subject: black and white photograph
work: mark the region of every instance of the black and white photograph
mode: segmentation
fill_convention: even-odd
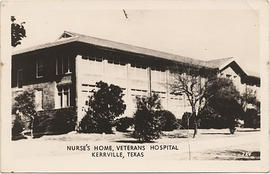
[[[1,1],[1,113],[1,171],[6,172],[47,171],[56,172],[115,171],[190,172],[194,171],[223,172],[269,172],[269,39],[269,13],[269,4],[263,0],[239,1],[170,1],[166,2],[156,1],[132,1],[128,2],[118,1],[25,1]]]

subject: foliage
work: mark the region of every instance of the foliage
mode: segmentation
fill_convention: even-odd
[[[226,120],[221,115],[217,114],[213,108],[205,106],[198,115],[198,119],[200,120],[200,124],[199,128],[206,129],[212,128],[219,129],[226,128]]]
[[[197,128],[198,122],[197,124],[198,119],[196,118],[198,114],[207,103],[207,100],[205,100],[206,89],[211,81],[216,78],[215,71],[209,71],[203,68],[194,68],[186,66],[181,66],[183,67],[176,66],[174,80],[172,84],[170,85],[172,93],[176,95],[183,94],[186,96],[189,103],[192,109],[193,125],[194,130],[193,139],[197,133]]]
[[[225,78],[217,78],[216,80],[211,83],[212,84],[208,86],[207,90],[207,94],[208,106],[214,109],[216,113],[222,116],[226,121],[226,125],[230,130],[231,133],[234,133],[235,128],[236,124],[236,119],[241,117],[242,113],[243,115],[243,110],[241,105],[239,101],[240,101],[241,97],[239,92],[234,85],[232,81],[232,80]]]
[[[99,89],[95,91],[93,91],[93,95],[90,97],[89,102],[89,110],[87,111],[86,118],[83,119],[79,129],[80,132],[95,133],[112,133],[112,124],[115,118],[119,116],[125,112],[126,106],[122,98],[124,95],[121,88],[118,86],[112,84],[110,85],[101,81],[96,83],[96,87]],[[85,123],[94,125],[94,128],[90,128],[91,127],[84,124],[87,124]],[[89,130],[85,129],[85,128],[89,128],[91,130]]]
[[[16,21],[16,18],[13,16],[11,16],[11,23],[12,21],[11,26],[11,44],[13,47],[17,47],[16,46],[21,44],[21,40],[25,37],[26,37],[26,32],[24,26],[25,22],[20,23],[22,24],[18,24],[14,21]]]
[[[194,117],[192,117],[192,113],[188,112],[185,112],[182,117],[181,122],[180,124],[182,129],[193,129],[194,127]]]
[[[260,107],[260,103],[257,99],[256,95],[256,91],[254,91],[251,89],[247,88],[247,90],[242,94],[241,99],[241,104],[243,109],[247,109],[246,108],[248,104],[251,104],[256,107],[256,108],[259,112]]]
[[[47,134],[53,135],[64,134],[75,130],[75,128],[77,117],[75,109],[76,108],[70,107],[69,108],[65,108],[49,110],[39,111],[37,114],[37,116],[34,121],[34,127],[33,129],[34,137],[38,137]]]
[[[155,93],[149,97],[141,97],[143,98],[136,97],[136,101],[137,109],[140,110],[146,110],[153,111],[160,110],[161,108],[161,104],[158,94],[155,94]]]
[[[253,128],[255,129],[260,127],[260,116],[257,110],[255,109],[247,109],[247,110],[244,115],[244,127]]]
[[[25,117],[29,118],[30,122],[29,129],[32,130],[33,130],[33,124],[34,120],[37,115],[37,113],[35,109],[35,100],[34,92],[31,90],[25,91],[19,94],[15,97],[15,101],[12,108],[12,113],[16,113],[16,115],[21,115]]]
[[[116,130],[122,132],[128,131],[126,130],[133,125],[134,125],[134,118],[127,117],[123,117],[116,120]]]
[[[159,118],[155,112],[159,111],[161,108],[160,100],[158,95],[156,94],[151,95],[153,96],[142,98],[136,98],[137,100],[137,110],[134,116],[134,127],[135,125],[134,137],[138,139],[140,141],[146,142],[150,141],[154,139],[158,139],[160,137],[161,131],[161,123]]]
[[[155,115],[158,116],[161,122],[161,130],[164,131],[174,131],[172,130],[177,129],[179,125],[178,126],[177,120],[174,114],[167,110],[159,110],[161,111],[157,111],[156,110]]]
[[[63,108],[61,109],[57,109],[55,113],[55,116],[52,123],[52,131],[57,134],[64,134],[75,130],[76,123],[77,119],[77,115],[75,109],[76,108]]]
[[[97,121],[94,118],[93,113],[94,112],[88,111],[84,117],[82,119],[79,124],[79,127],[78,132],[85,133],[95,133],[99,132],[98,125]]]
[[[11,115],[13,116],[12,127],[12,140],[18,139],[16,138],[20,136],[21,136],[21,132],[23,131],[23,125],[21,120],[19,116],[17,115]]]

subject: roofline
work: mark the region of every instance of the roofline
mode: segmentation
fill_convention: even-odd
[[[49,48],[55,46],[62,45],[68,43],[74,42],[79,40],[79,37],[77,36],[73,36],[75,37],[72,37],[64,39],[58,40],[54,42],[50,42],[43,44],[38,45],[23,49],[12,52],[12,56],[21,54],[30,52],[43,49],[45,48]]]
[[[222,71],[228,67],[231,65],[229,64],[235,63],[238,68],[240,69],[240,73],[244,75],[244,76],[248,76],[248,75],[239,65],[235,60],[232,60],[231,62],[226,65],[222,68],[219,70]]]
[[[141,47],[122,43],[117,42],[84,35],[74,33],[65,31],[64,33],[66,33],[73,36],[67,38],[63,38],[55,41],[31,47],[13,52],[13,56],[30,52],[43,49],[61,45],[75,42],[79,42],[98,46],[102,47],[116,50],[129,52],[131,53],[138,54],[155,57],[168,60],[170,61],[182,63],[187,64],[192,64],[193,66],[197,66],[212,69],[217,69],[207,65],[207,61],[199,60],[187,57],[185,57],[165,52],[155,50]]]

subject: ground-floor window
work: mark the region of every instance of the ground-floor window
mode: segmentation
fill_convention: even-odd
[[[62,108],[71,106],[71,87],[69,86],[60,86],[56,89],[58,89],[58,92],[56,100],[56,107],[58,108]]]
[[[36,109],[38,110],[42,110],[43,108],[43,91],[41,90],[35,90],[35,97]]]

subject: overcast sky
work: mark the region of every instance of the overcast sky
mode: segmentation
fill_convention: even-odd
[[[237,61],[244,70],[259,72],[259,26],[258,13],[254,10],[232,10],[228,9],[222,10],[192,9],[162,8],[163,9],[125,8],[129,19],[125,18],[122,8],[93,8],[90,3],[84,4],[78,3],[71,6],[58,1],[58,3],[50,3],[45,5],[40,3],[18,3],[11,6],[10,14],[15,16],[18,22],[26,21],[25,27],[27,32],[27,38],[23,39],[22,44],[15,49],[19,49],[40,44],[55,41],[62,33],[65,30],[102,38],[154,49],[197,59],[208,60],[229,57],[235,57]]]

